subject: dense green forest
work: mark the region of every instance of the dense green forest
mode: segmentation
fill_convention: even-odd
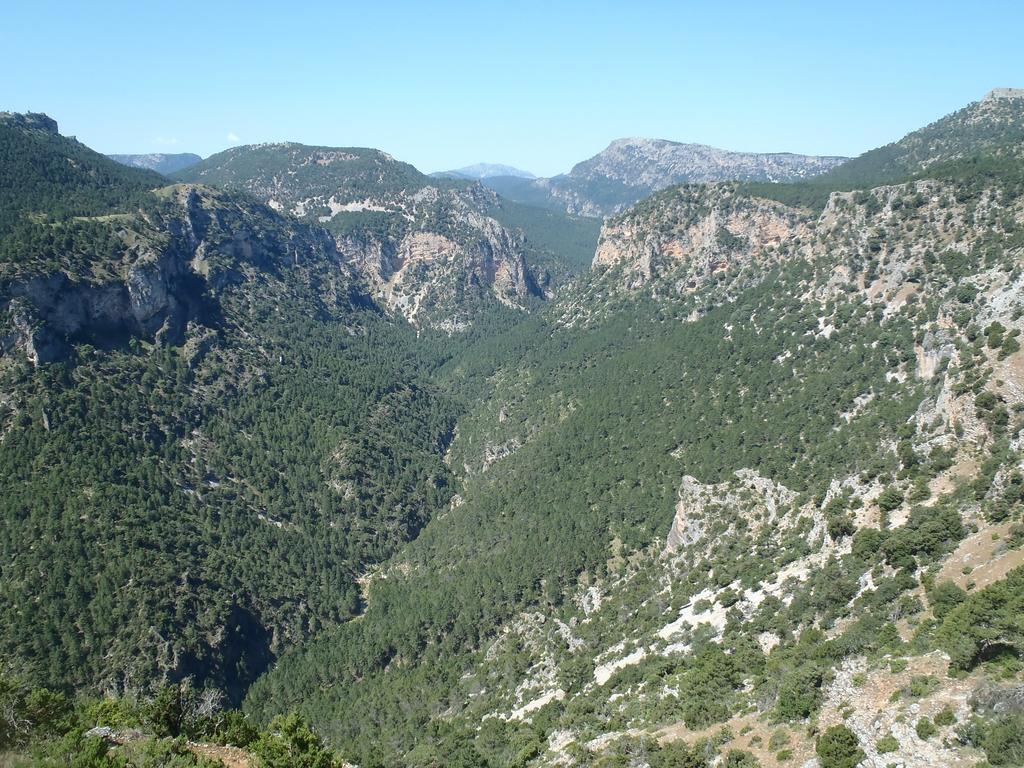
[[[563,271],[575,274],[587,271],[592,260],[601,225],[600,219],[568,215],[559,211],[551,211],[498,198],[489,209],[489,214],[509,230],[524,232],[526,239],[528,262],[535,267]]]
[[[193,370],[175,349],[101,352],[84,347],[72,365],[56,365],[38,374],[24,368],[8,372],[3,381],[20,395],[3,416],[5,437],[0,446],[0,507],[7,524],[3,535],[4,653],[34,661],[40,680],[52,685],[126,685],[164,673],[216,680],[237,698],[280,649],[359,610],[356,575],[413,536],[451,494],[451,475],[441,460],[458,411],[449,398],[428,382],[418,383],[426,356],[409,331],[370,316],[355,336],[350,325],[324,325],[296,318],[261,333],[263,362],[257,371],[237,356],[246,350],[227,345]],[[238,636],[216,637],[225,625]]]
[[[282,707],[301,706],[311,719],[364,765],[387,757],[364,737],[369,729],[386,735],[391,748],[410,749],[435,711],[460,704],[448,694],[496,627],[529,605],[562,606],[584,573],[602,577],[613,537],[628,551],[642,548],[668,528],[678,476],[687,473],[714,482],[743,467],[752,467],[809,494],[822,492],[819,483],[841,471],[889,472],[898,468],[875,452],[878,434],[894,433],[918,405],[915,393],[886,383],[883,373],[909,353],[913,342],[909,327],[862,325],[870,310],[851,305],[844,337],[814,343],[783,365],[775,361],[778,350],[816,324],[815,309],[786,298],[804,275],[797,271],[772,278],[734,304],[713,311],[696,323],[680,323],[690,307],[638,303],[599,326],[576,334],[523,326],[523,332],[547,340],[530,348],[517,368],[530,383],[519,393],[516,379],[499,389],[508,419],[528,433],[520,449],[464,488],[464,503],[430,525],[371,590],[366,617],[325,634],[286,658],[251,690],[246,708],[261,719]],[[884,405],[851,430],[835,431],[836,416],[864,389],[875,389]],[[454,456],[481,450],[473,418],[461,421]],[[471,358],[449,362],[453,376],[475,364]],[[722,325],[736,324],[729,339],[722,337]],[[305,692],[331,687],[311,699]],[[743,388],[737,386],[737,371],[743,371]]]
[[[58,273],[80,287],[52,311],[77,317],[92,311],[74,303],[121,295],[120,281],[133,282],[138,254],[167,264],[159,289],[169,292],[168,307],[198,305],[180,344],[156,344],[128,314],[116,328],[80,329],[67,359],[35,369],[19,354],[0,358],[0,514],[4,520],[0,655],[25,662],[28,679],[60,689],[144,690],[153,679],[191,677],[199,684],[218,685],[235,702],[281,650],[361,610],[357,577],[413,536],[452,496],[453,476],[442,460],[461,406],[429,378],[444,352],[441,336],[434,342],[382,313],[355,289],[326,238],[300,228],[246,197],[143,192],[158,176],[124,167],[50,131],[3,128],[25,190],[22,216],[3,238],[4,277],[15,281]],[[52,165],[69,152],[84,180],[67,182],[77,195],[75,207],[44,194]],[[194,248],[202,252],[204,279],[175,277],[176,260],[193,258]]]
[[[14,117],[0,117],[0,242],[10,237],[10,230],[23,221],[25,213],[45,213],[56,218],[102,214],[136,205],[147,196],[148,191],[165,183],[165,179],[155,172],[123,166],[88,148],[72,138],[62,136],[38,123],[31,123],[28,129],[17,123]]]

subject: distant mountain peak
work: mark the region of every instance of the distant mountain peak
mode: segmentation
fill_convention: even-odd
[[[489,163],[478,163],[452,170],[433,173],[431,176],[439,178],[452,178],[476,180],[500,177],[512,177],[532,180],[538,177],[530,172],[508,165]]]
[[[583,216],[602,217],[621,211],[651,193],[677,184],[728,181],[757,181],[780,182],[805,180],[831,170],[848,159],[843,157],[802,155],[786,152],[761,153],[729,151],[701,144],[635,136],[615,139],[601,152],[575,165],[569,173],[551,178],[529,179],[498,178],[484,179],[484,183],[510,199]]]
[[[201,156],[191,153],[150,153],[148,154],[111,154],[107,156],[114,160],[127,166],[152,170],[164,174],[170,174],[201,162]]]
[[[749,180],[791,180],[813,175],[843,162],[846,158],[834,156],[820,157],[781,152],[761,153],[731,151],[697,143],[686,143],[657,138],[630,137],[613,140],[604,151],[574,166],[569,175],[590,178],[597,176],[611,178],[633,186],[648,186],[654,189],[688,181]]]
[[[982,101],[994,101],[1008,99],[1024,99],[1024,89],[1020,88],[994,88],[987,93]]]
[[[612,140],[606,149],[620,148],[627,146],[708,146],[691,142],[682,142],[664,139],[636,136],[630,137],[623,137]]]

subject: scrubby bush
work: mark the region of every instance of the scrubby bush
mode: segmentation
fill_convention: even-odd
[[[929,695],[938,688],[939,682],[933,675],[915,675],[911,680],[904,692],[909,698],[921,698]]]
[[[956,722],[956,717],[951,707],[948,705],[933,717],[933,721],[936,726],[945,727],[952,725]]]
[[[928,601],[935,617],[941,620],[954,608],[966,599],[966,592],[952,582],[940,582],[927,592]]]
[[[926,717],[921,717],[916,724],[915,731],[918,737],[923,740],[927,740],[936,734],[938,730],[932,721]]]
[[[790,736],[784,729],[780,728],[772,733],[768,745],[771,750],[778,750],[790,743]]]
[[[897,488],[890,486],[881,493],[877,500],[877,504],[882,511],[887,512],[894,510],[900,506],[904,500],[904,496]]]
[[[320,738],[299,715],[293,713],[286,716],[279,716],[272,722],[268,730],[251,747],[252,753],[258,757],[262,768],[337,768],[340,764],[325,746]]]
[[[786,721],[805,719],[816,711],[821,701],[821,686],[824,674],[816,663],[807,663],[784,676],[779,690],[776,711],[779,718]]]
[[[897,739],[890,734],[889,734],[876,741],[876,749],[879,754],[886,754],[899,750],[899,743]]]
[[[649,747],[647,756],[650,768],[707,768],[708,760],[697,747],[691,747],[682,741],[669,743],[656,747]]]
[[[1024,712],[1000,717],[988,724],[982,742],[982,746],[990,763],[995,766],[1024,766]]]
[[[1024,567],[1018,567],[1009,573],[1006,578],[989,586],[970,596],[947,614],[937,633],[938,643],[950,656],[953,669],[968,669],[999,649],[1007,649],[1019,655],[1024,649],[1024,628],[1021,624],[1019,616],[1024,615]]]
[[[760,763],[751,753],[740,750],[730,750],[722,763],[723,768],[760,768]]]
[[[816,745],[816,751],[822,768],[854,768],[863,760],[866,755],[859,745],[858,739],[855,733],[845,725],[835,725],[827,729],[818,739]]]

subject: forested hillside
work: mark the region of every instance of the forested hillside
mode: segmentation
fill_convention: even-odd
[[[451,494],[451,472],[441,463],[459,407],[426,376],[438,354],[430,342],[375,308],[326,234],[280,216],[259,203],[200,187],[179,185],[145,192],[140,180],[164,183],[158,176],[132,171],[59,136],[30,128],[11,142],[20,154],[29,140],[46,148],[43,157],[57,158],[70,147],[87,177],[108,179],[101,193],[82,180],[75,215],[46,196],[26,196],[23,215],[3,237],[0,382],[0,509],[3,518],[2,655],[26,662],[30,678],[53,686],[105,690],[145,690],[151,680],[191,677],[199,684],[216,685],[236,701],[278,653],[320,629],[359,611],[358,575],[412,537]],[[48,164],[27,162],[19,171],[27,190],[43,188]],[[133,182],[126,190],[109,188],[119,173]]]
[[[157,173],[124,167],[94,152],[75,140],[61,136],[56,122],[45,115],[0,112],[0,218],[0,233],[6,235],[11,228],[26,225],[25,213],[44,212],[65,217],[97,214],[112,208],[139,202],[148,190],[161,184],[161,177]]]
[[[815,178],[799,184],[750,184],[746,188],[751,194],[764,195],[787,203],[816,207],[824,205],[832,191],[863,189],[904,180],[910,177],[933,178],[944,173],[941,164],[983,158],[994,159],[1020,158],[1024,135],[1024,115],[1021,110],[1022,92],[996,89],[984,98],[909,134],[896,142],[869,151]],[[956,178],[960,166],[954,164],[952,176]]]

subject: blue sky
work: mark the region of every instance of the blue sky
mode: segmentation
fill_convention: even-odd
[[[0,109],[45,111],[60,122],[61,130],[104,152],[194,151],[205,156],[237,143],[285,140],[341,146],[375,146],[428,172],[483,161],[510,163],[546,176],[565,171],[618,137],[638,135],[712,144],[726,149],[854,155],[897,138],[981,96],[993,86],[1024,86],[1024,2],[779,3],[595,2],[305,2],[60,2],[5,0],[0,33]]]

